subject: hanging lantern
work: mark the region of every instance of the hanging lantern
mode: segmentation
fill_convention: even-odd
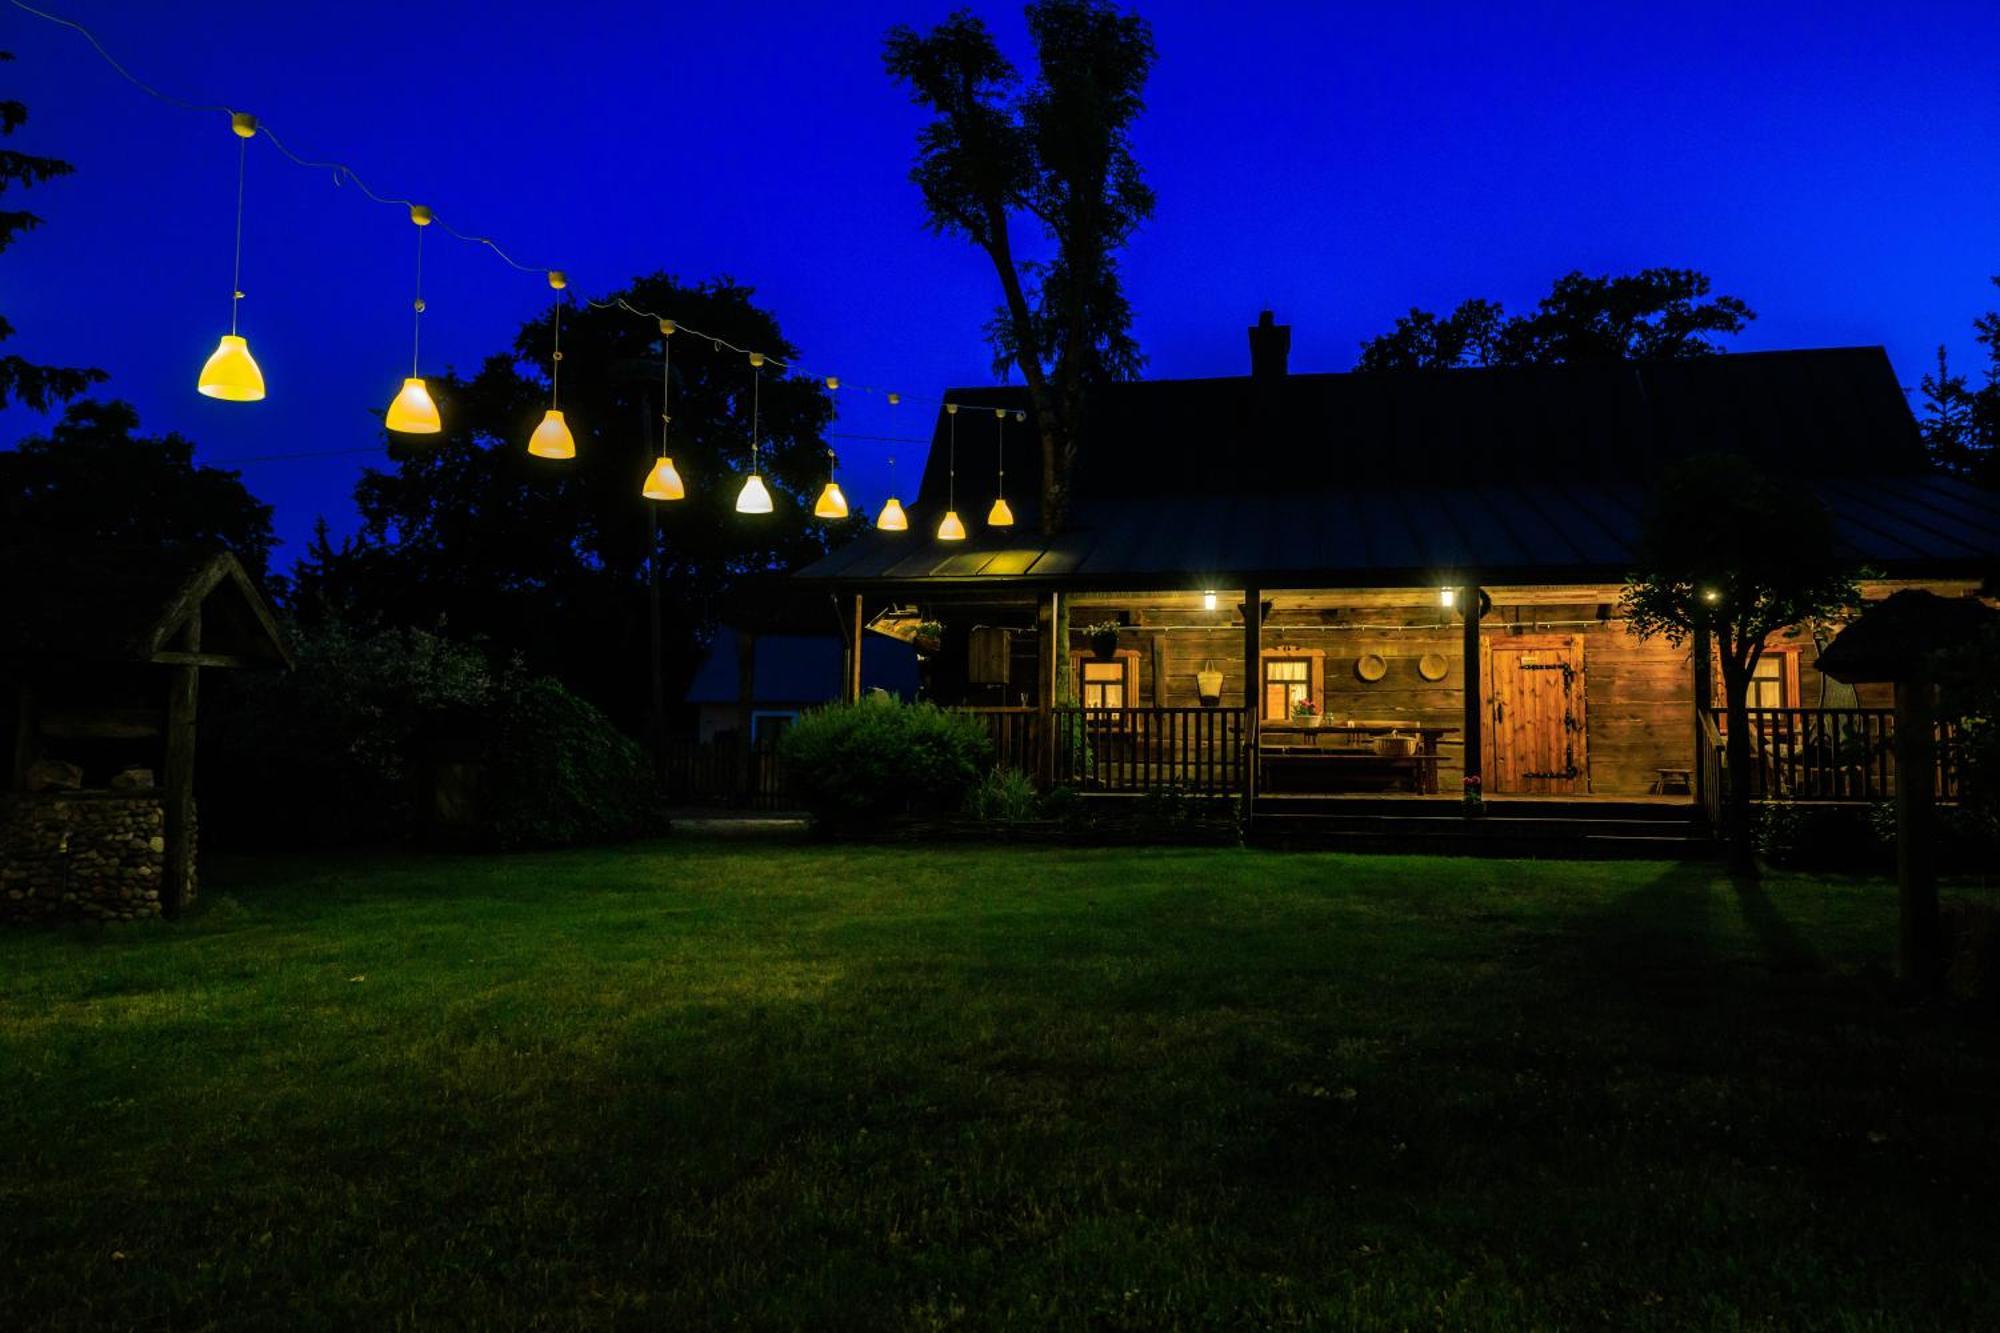
[[[773,511],[772,498],[761,476],[753,472],[746,479],[737,499],[735,507],[737,512],[747,514],[767,514]]]
[[[550,408],[532,434],[528,447],[529,454],[539,457],[558,460],[575,458],[576,451],[574,439],[561,410]]]
[[[832,519],[846,518],[849,513],[849,506],[837,483],[829,479],[814,506],[814,515],[821,518]]]
[[[409,376],[385,413],[385,425],[388,430],[404,434],[435,434],[441,431],[440,413],[428,390],[425,379]]]
[[[990,527],[1007,528],[1014,524],[1014,515],[1004,496],[1004,465],[1005,461],[1004,426],[1008,412],[1003,408],[997,408],[994,414],[996,419],[998,468],[996,488],[996,498],[988,514],[987,521]]]
[[[908,525],[907,516],[897,497],[891,496],[885,503],[877,516],[876,525],[879,530],[897,532],[907,531]]]
[[[958,404],[947,403],[945,407],[949,421],[948,452],[948,501],[947,510],[937,529],[937,539],[941,541],[958,541],[966,539],[966,530],[955,509],[955,432]]]
[[[256,118],[248,112],[232,113],[231,130],[239,139],[239,171],[234,240],[230,329],[206,361],[198,377],[197,387],[199,394],[225,401],[248,402],[264,400],[266,391],[262,373],[238,329],[238,307],[243,295],[240,280],[244,189],[248,141],[258,132]]]
[[[574,459],[576,452],[574,438],[559,407],[559,377],[562,354],[560,350],[560,319],[563,299],[558,295],[554,305],[551,374],[551,405],[532,434],[528,446],[528,453],[534,456],[556,460]],[[567,285],[565,276],[560,270],[550,270],[547,275],[550,286],[559,293]]]
[[[1448,586],[1439,588],[1439,604],[1442,609],[1451,610],[1455,605],[1455,588]]]
[[[419,374],[421,316],[426,308],[421,293],[423,229],[433,220],[430,210],[422,205],[410,205],[410,217],[417,229],[416,272],[413,303],[413,349],[411,373],[385,413],[385,425],[388,430],[402,434],[435,434],[441,432],[441,417],[425,381]]]
[[[661,335],[663,370],[660,451],[642,487],[642,498],[658,501],[675,501],[685,498],[685,487],[667,451],[671,417],[668,408],[671,384],[670,367],[670,338],[677,330],[676,322],[662,318],[657,324]]]
[[[648,499],[662,501],[680,500],[686,496],[683,483],[670,457],[662,456],[654,464],[642,488],[642,496]]]
[[[1217,610],[1218,600],[1217,593],[1211,589],[1203,592],[1203,610],[1211,612]]]
[[[243,337],[232,333],[223,335],[217,347],[203,366],[198,381],[198,392],[220,400],[245,402],[262,400],[267,394],[260,369],[251,354]]]

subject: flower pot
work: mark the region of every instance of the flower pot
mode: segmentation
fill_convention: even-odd
[[[1116,632],[1103,632],[1090,635],[1089,644],[1094,656],[1101,660],[1111,660],[1116,657],[1118,638]]]

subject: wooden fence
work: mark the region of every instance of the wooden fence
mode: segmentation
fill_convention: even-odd
[[[994,761],[997,766],[1034,776],[1037,772],[1040,749],[1041,721],[1039,710],[1033,707],[970,707],[958,710],[976,719],[985,726],[993,745]]]
[[[668,800],[676,804],[722,805],[766,811],[788,807],[785,773],[775,735],[747,745],[733,738],[704,741],[674,741],[667,744],[662,755],[662,777]]]

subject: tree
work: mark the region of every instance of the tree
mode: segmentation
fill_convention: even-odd
[[[362,529],[344,544],[317,533],[297,571],[289,604],[303,621],[339,614],[363,624],[434,628],[443,620],[454,636],[486,642],[495,653],[519,653],[532,672],[552,674],[631,728],[646,715],[649,556],[658,553],[670,681],[690,678],[724,590],[743,575],[791,569],[821,554],[838,530],[811,518],[811,499],[826,476],[831,397],[818,380],[765,366],[757,392],[762,472],[777,502],[773,514],[752,519],[733,510],[740,474],[749,471],[753,372],[746,358],[685,332],[673,334],[670,452],[688,487],[685,501],[645,501],[638,493],[658,448],[662,336],[653,323],[622,309],[585,308],[563,313],[562,405],[577,442],[576,458],[559,462],[527,456],[523,445],[548,402],[549,316],[527,323],[509,351],[491,357],[471,379],[448,374],[431,382],[447,429],[438,437],[390,437],[391,467],[368,470],[355,488]],[[724,278],[692,285],[655,273],[606,298],[665,313],[738,346],[755,347],[781,362],[795,356],[773,316],[752,303],[752,290]]]
[[[9,540],[33,540],[36,533],[60,534],[65,540],[156,549],[223,547],[233,552],[253,578],[262,578],[274,542],[270,507],[253,497],[234,472],[193,464],[194,444],[179,435],[140,436],[136,411],[126,403],[86,400],[71,404],[48,435],[23,439],[14,450],[0,454],[0,525]]]
[[[0,355],[0,409],[16,401],[37,412],[47,412],[54,404],[72,399],[107,377],[101,370],[43,366],[12,354]],[[0,148],[0,194],[13,187],[27,188],[72,173],[72,163]],[[4,251],[22,234],[41,225],[44,219],[27,210],[0,209],[0,251]],[[18,100],[0,99],[0,136],[10,136],[27,121],[27,106]],[[14,327],[0,316],[0,342],[12,336]],[[0,50],[0,62],[12,62],[13,54]]]
[[[1923,405],[1918,424],[1933,462],[1941,469],[1991,487],[2000,486],[2000,310],[1977,317],[1974,322],[1975,340],[1984,348],[1987,360],[1981,385],[1972,388],[1966,375],[1951,372],[1943,345],[1938,348],[1936,370],[1925,374],[1919,387]],[[2000,276],[1991,280],[2000,288]]]
[[[1721,454],[1691,458],[1669,469],[1654,491],[1638,542],[1639,570],[1629,578],[1620,602],[1631,631],[1643,638],[1662,636],[1675,646],[1711,635],[1726,695],[1728,788],[1727,829],[1736,865],[1747,870],[1752,864],[1751,783],[1747,693],[1756,666],[1773,635],[1796,636],[1811,622],[1846,614],[1859,604],[1856,575],[1842,553],[1832,519],[1822,504],[1805,492],[1771,479],[1740,456]],[[1695,662],[1695,671],[1709,670],[1707,662]]]
[[[987,254],[1000,281],[1004,301],[990,326],[998,374],[1017,367],[1030,393],[1041,445],[1041,525],[1045,534],[1061,530],[1066,518],[1088,387],[1134,377],[1144,362],[1130,333],[1131,313],[1118,274],[1116,253],[1153,210],[1154,200],[1130,151],[1129,130],[1143,108],[1143,90],[1154,59],[1151,30],[1143,20],[1100,0],[1037,0],[1025,9],[1039,76],[1025,88],[981,19],[961,9],[924,35],[899,24],[885,38],[885,67],[936,118],[920,132],[912,178],[922,193],[934,231],[962,236]],[[1047,261],[1023,261],[1015,251],[1011,228],[1016,214],[1031,216],[1054,251]]]
[[[1357,369],[1365,371],[1454,368],[1464,366],[1556,364],[1610,360],[1686,359],[1720,352],[1714,337],[1739,333],[1756,315],[1741,299],[1727,295],[1708,299],[1712,284],[1708,276],[1690,269],[1650,268],[1633,275],[1592,277],[1576,270],[1559,278],[1531,315],[1506,317],[1500,303],[1477,299],[1466,301],[1444,319],[1415,307],[1389,332],[1363,343]]]

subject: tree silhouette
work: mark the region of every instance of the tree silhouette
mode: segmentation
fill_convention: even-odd
[[[106,378],[105,372],[93,369],[54,367],[36,364],[14,354],[0,355],[0,409],[15,401],[37,412],[48,411],[53,404],[70,400]],[[70,162],[0,148],[0,194],[12,188],[28,188],[71,173],[74,169]],[[0,209],[0,252],[9,247],[20,235],[41,225],[44,219],[27,210]],[[18,100],[0,98],[0,135],[10,136],[27,121],[27,106]],[[12,336],[14,327],[0,316],[0,342]],[[12,62],[13,54],[0,50],[0,62]]]
[[[1973,387],[1966,376],[1951,371],[1944,346],[1938,347],[1936,370],[1923,375],[1920,386],[1922,408],[1918,423],[1931,458],[1938,467],[1990,487],[2000,487],[2000,311],[1991,311],[1974,320],[1975,338],[1985,351],[1987,362],[1979,386]],[[2000,276],[1991,281],[2000,288]]]
[[[1150,27],[1102,0],[1038,0],[1025,10],[1038,68],[1036,81],[1024,88],[981,18],[961,9],[924,35],[898,25],[885,38],[885,66],[935,118],[920,133],[912,178],[922,192],[934,231],[962,236],[986,252],[1000,281],[1004,302],[987,328],[996,350],[996,374],[1018,367],[1030,393],[1041,444],[1040,521],[1044,533],[1059,531],[1067,514],[1070,479],[1083,427],[1083,399],[1090,384],[1134,377],[1144,362],[1129,331],[1131,314],[1118,274],[1116,253],[1152,211],[1154,200],[1129,149],[1129,129],[1143,109],[1142,93],[1155,56]],[[1033,218],[1054,252],[1046,261],[1023,260],[1015,250],[1011,227],[1016,213]]]
[[[245,489],[236,472],[193,464],[194,444],[180,435],[138,436],[138,416],[128,403],[85,400],[71,404],[48,435],[28,437],[0,457],[0,527],[8,541],[34,541],[45,535],[70,543],[155,549],[229,549],[255,579],[263,575],[272,546],[271,509]]]
[[[671,681],[686,682],[729,587],[747,574],[787,570],[822,554],[838,529],[811,518],[811,498],[825,478],[832,400],[820,381],[764,367],[758,392],[763,474],[777,504],[770,516],[739,515],[732,506],[750,460],[753,371],[746,358],[684,332],[673,334],[670,451],[688,489],[685,501],[642,500],[639,491],[657,451],[661,408],[661,335],[654,324],[621,309],[571,309],[563,313],[562,405],[576,440],[577,457],[559,462],[527,455],[524,444],[548,402],[549,315],[525,324],[510,350],[494,356],[470,380],[449,374],[431,382],[446,429],[435,437],[389,436],[392,467],[368,469],[355,488],[362,529],[342,544],[318,533],[295,574],[294,607],[308,621],[329,613],[388,626],[448,627],[558,677],[630,727],[642,718],[647,681],[647,558],[657,549]],[[772,315],[752,304],[752,290],[725,279],[689,285],[656,273],[607,298],[668,313],[720,338],[788,362],[795,354]]]
[[[1715,337],[1739,333],[1756,315],[1741,299],[1727,295],[1708,299],[1712,284],[1706,275],[1688,269],[1650,268],[1633,275],[1592,277],[1576,270],[1559,278],[1531,315],[1507,317],[1499,303],[1479,299],[1467,300],[1444,318],[1415,307],[1389,332],[1363,343],[1358,371],[1455,368],[1465,366],[1551,364],[1611,360],[1686,359],[1720,352]]]

